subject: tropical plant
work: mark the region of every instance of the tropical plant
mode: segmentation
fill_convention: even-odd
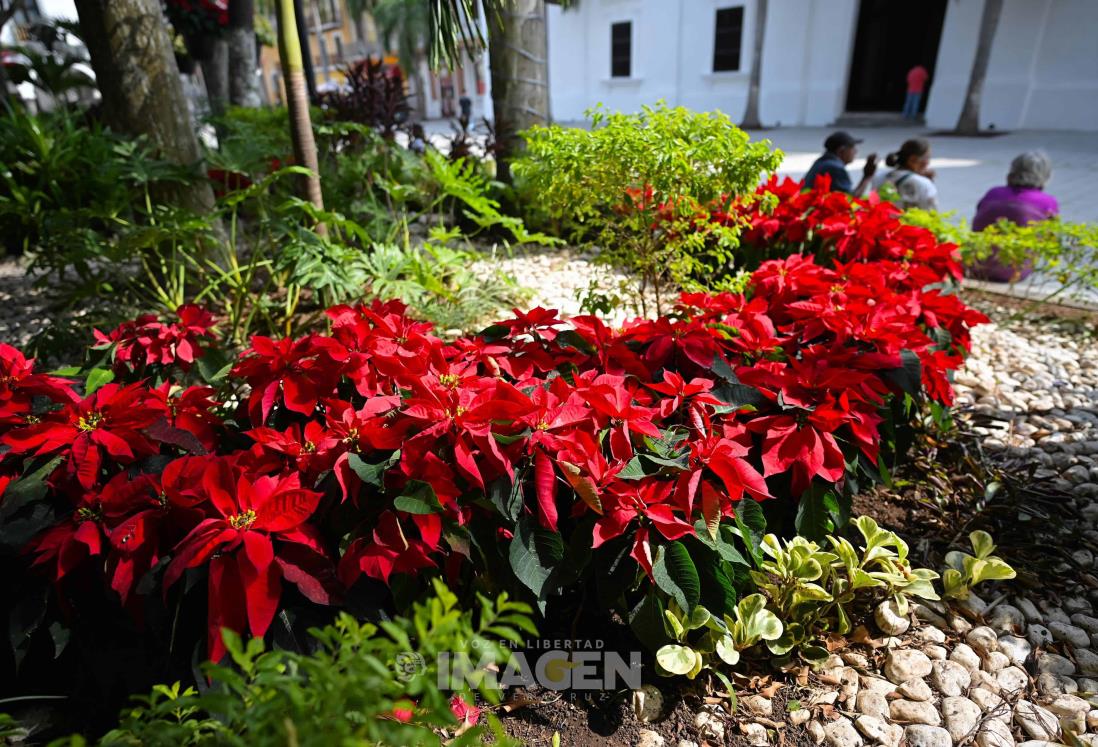
[[[945,562],[948,567],[941,575],[946,598],[965,600],[969,597],[973,587],[982,582],[991,581],[1009,580],[1016,577],[1016,571],[1002,559],[992,554],[996,547],[990,535],[982,530],[977,530],[968,535],[974,554],[970,555],[961,551],[951,551],[946,555]]]
[[[739,223],[713,219],[708,211],[711,204],[726,211],[734,199],[752,189],[762,174],[776,167],[782,155],[771,151],[767,142],[750,143],[747,136],[722,113],[697,113],[660,104],[636,114],[608,114],[599,108],[587,112],[591,128],[535,127],[526,132],[527,154],[512,164],[519,188],[528,195],[527,202],[562,223],[572,238],[594,241],[602,248],[601,259],[631,271],[639,280],[638,296],[641,312],[646,312],[645,290],[655,292],[657,313],[662,312],[667,283],[688,284],[691,277],[711,275],[713,268],[726,266],[738,242]]]
[[[331,625],[310,630],[316,650],[307,654],[278,649],[266,650],[261,638],[244,642],[229,629],[222,634],[231,665],[205,664],[203,670],[209,682],[200,692],[179,682],[156,686],[122,714],[119,725],[95,742],[100,745],[305,745],[426,745],[517,744],[505,735],[494,714],[475,705],[478,695],[492,704],[499,702],[500,693],[489,688],[490,678],[481,678],[479,691],[439,674],[442,657],[466,654],[484,665],[506,666],[510,660],[509,645],[521,643],[525,634],[536,634],[526,605],[510,601],[505,594],[493,600],[480,596],[474,612],[462,610],[455,595],[436,578],[430,598],[414,604],[410,614],[376,624],[359,622],[344,612]],[[54,745],[86,745],[85,740],[75,736]],[[455,689],[440,690],[440,680]]]

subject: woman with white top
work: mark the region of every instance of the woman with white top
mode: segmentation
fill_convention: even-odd
[[[922,138],[914,138],[904,142],[899,151],[888,154],[885,163],[893,169],[878,177],[876,186],[878,190],[886,183],[891,184],[899,195],[898,203],[903,209],[916,208],[931,210],[937,210],[937,189],[933,181],[934,173],[929,167],[930,159],[930,146],[928,141]]]

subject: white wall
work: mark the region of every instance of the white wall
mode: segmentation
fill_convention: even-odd
[[[1093,0],[1006,0],[994,41],[981,104],[981,127],[1001,129],[1059,129],[1098,130],[1098,3]],[[927,122],[933,127],[949,128],[955,125],[962,106],[978,35],[984,0],[949,0],[936,68],[927,107]]]
[[[568,122],[581,119],[584,110],[600,102],[612,110],[633,111],[662,98],[670,105],[681,105],[700,110],[720,110],[739,120],[746,105],[756,20],[756,0],[586,0],[570,11],[549,5],[551,108],[555,119]],[[761,119],[768,125],[829,124],[842,112],[858,0],[770,0],[764,40],[760,106]],[[718,8],[744,7],[740,71],[712,72],[715,15]],[[632,21],[632,76],[628,79],[610,79],[610,24],[620,21]]]
[[[738,121],[745,107],[753,42],[756,0],[582,0],[574,10],[562,11],[558,5],[549,6],[551,111],[557,121],[580,121],[584,110],[600,102],[612,110],[633,111],[660,100],[701,110],[720,109]],[[1006,0],[992,53],[983,97],[981,125],[1004,129],[1098,129],[1098,0]],[[760,109],[764,125],[827,126],[844,112],[860,0],[770,0],[764,41]],[[949,0],[927,110],[927,121],[932,127],[951,128],[959,115],[974,54],[984,0]],[[712,73],[715,9],[738,5],[745,7],[740,72]],[[627,20],[633,23],[631,79],[610,79],[610,23]]]

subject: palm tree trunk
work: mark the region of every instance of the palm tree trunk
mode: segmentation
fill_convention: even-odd
[[[745,113],[741,125],[742,129],[761,129],[762,125],[759,112],[759,102],[765,28],[768,6],[768,0],[756,0],[755,24],[752,57],[752,66],[750,74],[748,95]]]
[[[318,96],[312,55],[309,38],[308,25],[302,0],[292,0],[297,38],[297,43],[309,102],[316,101]]]
[[[218,116],[223,114],[230,97],[229,84],[229,45],[227,40],[220,36],[208,40],[207,54],[201,61],[203,79],[205,84],[211,114]]]
[[[258,61],[254,26],[255,0],[229,0],[229,100],[235,106],[258,108],[261,104],[259,81],[256,73]]]
[[[524,146],[519,131],[536,124],[547,124],[549,120],[548,53],[545,0],[517,0],[501,12],[501,19],[489,18],[489,54],[496,146],[496,177],[503,182],[510,182],[510,162]]]
[[[985,0],[979,33],[977,48],[971,71],[963,107],[956,126],[956,132],[960,134],[978,134],[982,93],[994,38],[1003,7],[1003,0]]]
[[[159,0],[76,0],[81,34],[86,43],[103,101],[103,111],[110,125],[121,132],[147,136],[162,158],[189,166],[198,163],[202,156],[191,120],[172,46],[166,31]],[[210,210],[215,202],[209,183],[202,182],[173,192],[171,200],[200,213]]]
[[[311,174],[301,179],[302,197],[322,211],[324,206],[320,183],[317,152],[311,123],[306,82],[302,60],[302,53],[293,0],[278,0],[278,25],[279,51],[286,92],[292,139],[296,164],[309,169]],[[319,234],[326,234],[325,225],[320,224],[315,228]]]

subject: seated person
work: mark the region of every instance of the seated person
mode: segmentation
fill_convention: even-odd
[[[915,208],[930,210],[937,210],[937,189],[933,181],[934,173],[929,167],[930,161],[930,146],[928,141],[922,138],[915,138],[905,141],[897,152],[891,153],[886,157],[886,165],[894,168],[878,179],[875,186],[878,190],[887,183],[894,187],[899,196],[898,205],[904,209]]]
[[[868,156],[860,183],[855,187],[845,166],[853,161],[857,153],[857,144],[863,142],[844,131],[838,131],[831,134],[824,142],[825,153],[814,162],[804,177],[804,186],[810,189],[815,187],[816,177],[827,173],[831,178],[831,190],[844,192],[853,196],[862,196],[876,171],[877,158],[875,153]]]
[[[1022,225],[1056,216],[1059,210],[1057,200],[1043,190],[1051,176],[1051,165],[1047,156],[1041,151],[1030,151],[1017,156],[1012,162],[1006,181],[1007,185],[991,188],[978,203],[977,211],[972,223],[973,230],[980,231],[1002,219]],[[997,282],[1015,282],[1029,276],[1033,270],[1030,262],[1020,266],[1006,265],[999,261],[994,251],[991,256],[969,267],[970,276]]]

